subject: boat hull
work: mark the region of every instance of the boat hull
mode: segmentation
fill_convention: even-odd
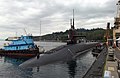
[[[4,50],[0,50],[0,55],[3,56],[15,57],[20,58],[31,58],[37,56],[39,54],[39,50],[14,50],[16,51],[12,50],[6,50],[8,51]]]

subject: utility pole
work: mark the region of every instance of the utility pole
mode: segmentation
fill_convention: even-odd
[[[16,38],[17,36],[17,31],[16,33]]]
[[[40,23],[40,33],[39,40],[41,40],[41,20]]]

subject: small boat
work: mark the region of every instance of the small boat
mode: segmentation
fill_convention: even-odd
[[[10,44],[4,44],[4,45],[3,49],[0,49],[0,55],[13,57],[24,58],[29,58],[37,56],[39,54],[40,54],[38,46],[35,44],[34,43],[32,36],[32,35],[23,36],[23,35],[17,39],[12,40]]]
[[[93,48],[92,52],[93,56],[97,56],[96,57],[100,54],[104,47],[101,47],[103,46],[98,43],[95,48]]]

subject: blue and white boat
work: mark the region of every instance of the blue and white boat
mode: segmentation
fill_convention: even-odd
[[[26,57],[34,57],[38,55],[39,53],[39,49],[37,45],[35,44],[34,43],[32,36],[32,35],[23,36],[23,34],[20,38],[12,40],[10,44],[5,44],[3,48],[3,49],[0,50],[0,55],[11,56]]]

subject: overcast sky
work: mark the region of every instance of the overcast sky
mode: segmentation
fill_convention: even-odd
[[[64,31],[70,28],[70,26],[69,22],[72,17],[72,11],[74,8],[75,12],[75,28],[84,28],[88,29],[97,28],[106,28],[106,23],[109,22],[112,24],[113,24],[115,15],[116,15],[116,4],[117,0],[0,0],[0,40],[1,38],[3,39],[11,36],[15,36],[17,31],[17,34],[18,36],[26,34],[24,32],[24,28],[26,29],[27,33],[31,33],[34,35],[39,35],[40,31],[40,20],[41,22],[41,31],[42,35],[43,35],[54,32]]]

